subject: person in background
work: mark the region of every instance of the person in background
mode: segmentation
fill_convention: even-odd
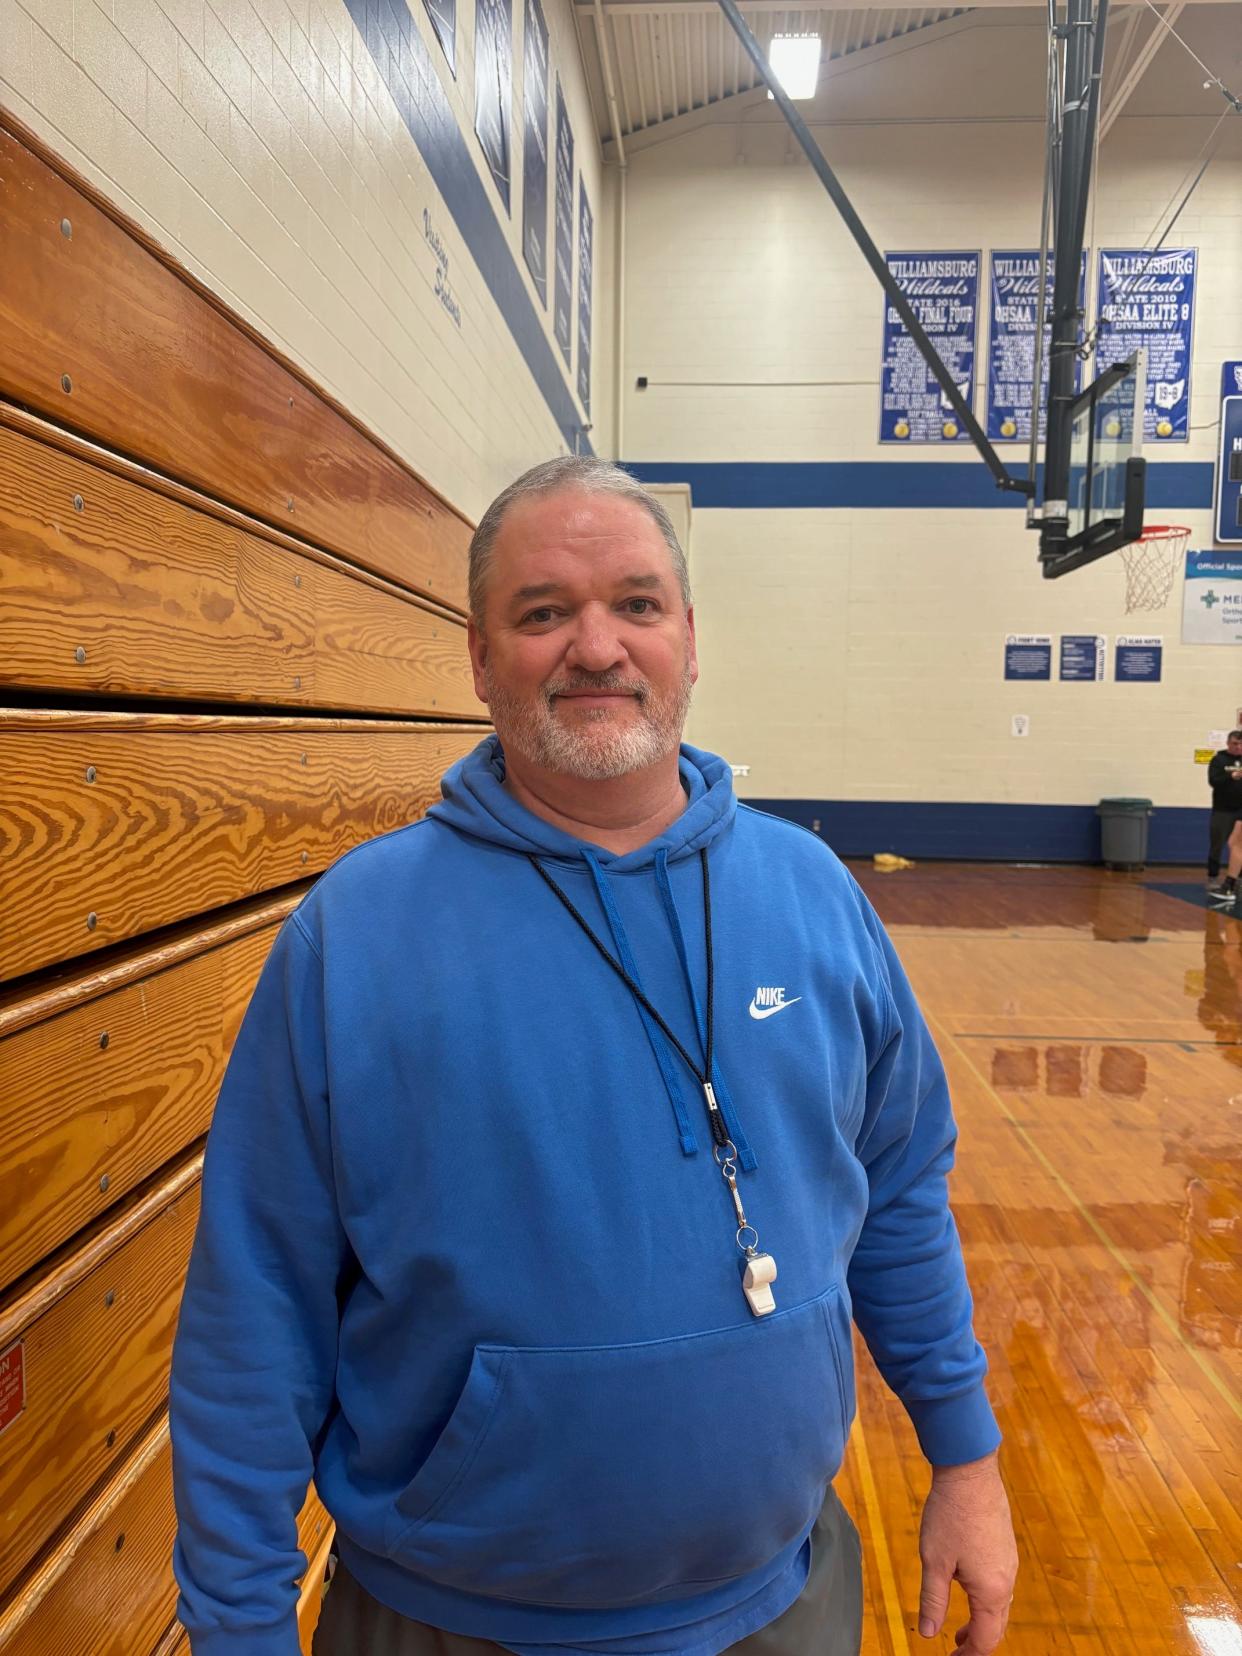
[[[920,1632],[938,1636],[956,1578],[969,1600],[960,1656],[992,1653],[1004,1632],[1018,1562],[965,1272],[946,1187],[957,1138],[943,1066],[889,939],[851,875],[816,835],[738,804],[726,761],[680,742],[698,665],[686,560],[660,501],[608,462],[572,457],[535,467],[491,504],[471,543],[469,644],[476,686],[496,729],[442,779],[443,798],[422,821],[359,846],[322,877],[281,930],[238,1035],[211,1129],[170,1386],[180,1610],[195,1656],[298,1656],[296,1516],[311,1476],[336,1523],[339,1563],[314,1640],[318,1656],[858,1656],[863,1598],[858,1535],[833,1489],[854,1416],[853,1321],[909,1414],[932,1472],[922,1519]]]
[[[1222,899],[1234,898],[1239,868],[1233,862],[1234,840],[1242,823],[1242,728],[1229,732],[1226,747],[1214,755],[1208,766],[1208,783],[1212,791],[1208,864],[1209,881],[1215,880],[1223,862],[1228,864],[1219,884],[1210,887],[1213,896]]]

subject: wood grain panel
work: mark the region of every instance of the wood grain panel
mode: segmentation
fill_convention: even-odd
[[[333,1530],[329,1527],[320,1542],[317,1551],[309,1557],[308,1567],[302,1582],[297,1614],[301,1656],[312,1656],[312,1647],[324,1600],[324,1579],[333,1539]]]
[[[319,1554],[325,1541],[330,1539],[333,1529],[332,1521],[312,1482],[308,1489],[306,1498],[297,1520],[298,1544],[309,1562]],[[309,1571],[305,1579],[310,1580]]]
[[[175,1529],[167,1414],[154,1425],[117,1476],[51,1553],[0,1616],[0,1651],[6,1656],[131,1656],[153,1649],[174,1618],[177,1592],[170,1561]]]
[[[311,1656],[311,1648],[323,1601],[323,1581],[334,1535],[334,1527],[318,1499],[312,1484],[307,1502],[299,1519],[299,1544],[308,1559],[308,1567],[302,1579],[297,1613],[300,1650],[303,1656]],[[150,1656],[189,1656],[189,1637],[180,1623],[173,1623],[152,1652]]]
[[[10,133],[0,129],[0,269],[0,387],[6,394],[155,467],[456,608],[465,606],[468,525],[396,458],[262,344],[166,256],[158,257],[120,214],[104,208]]]
[[[4,1320],[0,1350],[18,1343],[24,1357],[25,1409],[0,1437],[0,1597],[87,1492],[122,1458],[142,1426],[166,1400],[173,1335],[199,1207],[199,1188],[176,1181],[176,1195],[140,1230],[110,1248],[106,1236],[100,1239],[100,1251],[108,1250],[91,1271],[62,1293],[49,1295],[47,1284],[38,1284]],[[72,1259],[53,1270],[52,1278],[73,1276]]]
[[[206,1132],[226,1061],[251,992],[277,931],[278,917],[261,928],[38,1022],[25,1024],[0,1042],[0,1266],[0,1289],[10,1284]]]
[[[359,721],[217,718],[167,715],[0,714],[0,981],[321,871],[348,849],[375,835],[416,820],[437,797],[440,774],[478,742],[479,729]]]
[[[121,476],[90,461],[92,446],[79,441],[76,454],[0,423],[0,682],[24,688],[471,717],[483,713],[472,689],[464,625],[373,579],[355,577],[341,564],[250,533],[230,514],[228,520],[147,487],[141,467]]]

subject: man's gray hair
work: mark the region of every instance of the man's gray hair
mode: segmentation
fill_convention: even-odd
[[[655,522],[668,548],[684,602],[688,610],[692,601],[687,564],[670,517],[661,502],[623,469],[608,461],[593,457],[563,456],[533,467],[511,484],[489,505],[472,537],[469,550],[468,595],[470,614],[478,626],[482,624],[485,588],[495,542],[507,511],[518,500],[570,489],[629,500],[646,511]]]

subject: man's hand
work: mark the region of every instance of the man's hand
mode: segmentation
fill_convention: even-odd
[[[1008,1501],[1001,1479],[996,1454],[962,1466],[933,1468],[932,1487],[923,1510],[920,1543],[923,1572],[919,1632],[928,1639],[940,1632],[948,1609],[951,1581],[957,1579],[967,1594],[970,1620],[955,1634],[960,1656],[987,1656],[996,1649],[1004,1633],[1017,1570],[1017,1554]]]

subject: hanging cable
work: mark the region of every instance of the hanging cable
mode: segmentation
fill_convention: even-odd
[[[1144,0],[1158,22],[1183,48],[1200,68],[1209,78],[1209,84],[1216,87],[1225,98],[1235,112],[1242,112],[1242,100],[1230,90],[1218,76],[1208,68],[1173,26],[1165,18],[1151,0]]]
[[[1186,180],[1198,164],[1198,169],[1168,222],[1142,263],[1119,289],[1110,302],[1115,305],[1122,302],[1133,285],[1144,275],[1161,251],[1219,149],[1221,130],[1229,116],[1242,109],[1242,105],[1223,111],[1171,197],[1168,205],[1158,217],[1148,238],[1150,243],[1166,213],[1170,211]],[[1085,361],[1096,351],[1100,332],[1105,320],[1101,314],[1085,335],[1077,354]]]

